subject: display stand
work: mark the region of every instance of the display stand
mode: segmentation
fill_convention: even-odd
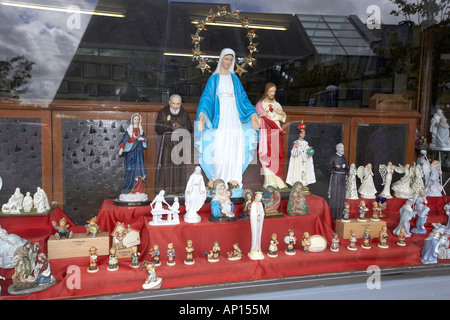
[[[108,232],[100,232],[93,238],[91,234],[86,236],[84,233],[75,233],[70,239],[63,237],[58,240],[54,235],[50,236],[47,243],[48,251],[48,260],[67,258],[86,257],[91,247],[94,246],[97,248],[97,254],[100,256],[109,254],[110,244],[110,236]]]

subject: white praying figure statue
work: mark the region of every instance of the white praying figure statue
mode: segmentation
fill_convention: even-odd
[[[251,205],[250,218],[251,231],[252,239],[251,250],[248,254],[249,258],[253,260],[259,260],[264,259],[264,255],[261,250],[261,239],[264,220],[265,215],[264,208],[261,201],[262,197],[262,192],[255,192],[255,199]]]
[[[51,209],[50,208],[50,207],[48,199],[46,194],[42,188],[37,186],[37,190],[33,197],[33,204],[37,211],[37,213],[43,213]]]
[[[201,221],[201,217],[198,215],[198,211],[202,208],[206,200],[207,196],[206,188],[203,177],[201,173],[201,167],[197,166],[194,170],[193,174],[189,177],[186,188],[185,193],[185,203],[186,213],[184,216],[184,221],[188,223],[197,223]]]

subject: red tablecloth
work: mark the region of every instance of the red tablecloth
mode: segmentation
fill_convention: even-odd
[[[311,209],[309,214],[304,216],[267,218],[264,224],[262,240],[264,251],[268,247],[271,234],[276,232],[280,241],[278,258],[253,261],[246,256],[251,244],[251,235],[249,222],[241,221],[230,223],[215,223],[208,221],[209,208],[206,204],[199,213],[202,218],[201,223],[195,224],[184,223],[180,214],[181,224],[172,226],[150,226],[151,216],[149,207],[126,208],[114,206],[112,200],[105,200],[98,214],[99,225],[103,231],[112,231],[117,221],[124,222],[133,228],[141,231],[140,261],[149,259],[148,250],[156,243],[160,246],[162,266],[157,267],[157,276],[163,278],[162,288],[166,288],[300,275],[358,270],[364,270],[372,264],[383,268],[401,266],[420,265],[420,254],[426,235],[415,235],[407,240],[407,247],[396,246],[397,239],[391,232],[397,225],[399,217],[398,210],[404,203],[405,199],[396,199],[388,200],[387,208],[384,212],[390,236],[388,240],[389,249],[377,248],[377,239],[373,240],[372,249],[366,250],[360,248],[356,251],[350,251],[345,248],[349,240],[341,240],[339,252],[326,251],[319,253],[303,253],[299,240],[296,247],[297,255],[289,256],[284,253],[283,238],[291,228],[295,230],[298,240],[306,230],[312,235],[317,234],[323,235],[329,243],[334,232],[334,222],[325,200],[315,195],[306,197]],[[0,274],[8,280],[0,282],[2,287],[0,299],[56,299],[142,290],[141,286],[146,277],[146,271],[130,268],[130,259],[121,259],[118,272],[106,271],[108,256],[102,256],[99,261],[100,271],[94,274],[87,273],[88,257],[84,258],[50,260],[52,271],[58,281],[56,285],[44,291],[27,296],[10,296],[7,292],[14,270],[0,269]],[[46,252],[46,241],[54,231],[51,225],[52,220],[58,221],[65,214],[56,208],[48,217],[0,217],[0,225],[9,232],[41,244],[41,248]],[[449,197],[428,198],[431,210],[426,226],[429,232],[432,222],[446,223],[447,219],[443,207]],[[221,249],[221,260],[216,263],[207,262],[204,252],[211,249],[214,241],[219,241]],[[236,261],[228,261],[225,253],[231,250],[234,242],[238,242],[244,254],[243,259]],[[186,240],[192,240],[195,250],[194,255],[195,265],[184,265]],[[176,252],[176,266],[166,266],[167,257],[165,253],[169,242],[173,242]],[[79,271],[80,288],[73,288],[74,274],[67,271],[69,266],[75,266]],[[358,200],[351,200],[351,217],[356,217]],[[286,212],[287,201],[284,199],[280,208],[281,212]],[[74,226],[74,232],[84,232],[84,226]],[[241,208],[238,204],[237,209],[239,215]]]

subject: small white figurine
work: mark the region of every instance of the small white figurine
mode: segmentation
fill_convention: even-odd
[[[423,183],[427,186],[431,171],[431,165],[429,160],[427,157],[427,151],[425,150],[421,150],[421,155],[417,158],[416,163],[422,166],[422,169],[424,176],[425,183]]]
[[[157,289],[161,287],[162,282],[162,278],[157,277],[156,273],[156,269],[155,267],[152,263],[148,263],[146,267],[148,275],[142,287],[144,290]]]
[[[438,124],[436,135],[436,143],[435,147],[439,149],[440,150],[450,150],[450,143],[449,138],[450,134],[448,122],[445,116],[443,115],[442,115]]]
[[[251,250],[248,254],[249,258],[253,260],[259,260],[264,259],[264,255],[261,250],[261,239],[264,220],[265,215],[264,208],[261,201],[262,197],[262,192],[255,192],[255,199],[251,206],[250,219],[251,230],[252,238]]]
[[[445,119],[443,112],[439,107],[434,114],[430,122],[430,131],[432,136],[432,140],[430,144],[430,147],[435,147],[437,142],[437,138],[439,123],[441,122],[441,118],[444,117]]]
[[[152,210],[151,211],[153,218],[153,220],[149,222],[149,225],[157,226],[158,225],[172,225],[180,223],[178,213],[179,215],[179,207],[178,198],[175,198],[172,206],[168,204],[164,198],[165,193],[162,189],[152,202],[150,206]],[[167,219],[163,221],[162,216],[167,214]],[[167,205],[169,209],[164,209],[163,203]]]
[[[45,192],[42,188],[38,187],[37,186],[37,190],[33,197],[34,208],[36,208],[37,213],[44,213],[50,209],[49,201]]]
[[[444,205],[443,209],[445,210],[447,217],[447,222],[446,227],[449,231],[450,229],[450,204],[446,203],[448,204]]]
[[[4,277],[0,276],[0,280],[6,280]],[[0,287],[0,297],[1,295],[1,285]]]
[[[422,166],[415,163],[413,166],[412,171],[412,175],[411,188],[413,192],[413,194],[417,194],[421,191],[425,189],[424,180],[424,174],[422,168]]]
[[[350,166],[349,171],[349,175],[347,176],[346,185],[346,199],[354,200],[358,200],[359,199],[358,195],[357,186],[356,175],[357,177],[357,170],[356,166],[353,162]]]
[[[201,221],[201,217],[198,215],[198,211],[201,209],[205,202],[207,197],[206,189],[203,177],[201,173],[201,168],[202,167],[198,166],[194,169],[194,173],[190,177],[187,183],[185,194],[185,203],[186,213],[184,216],[184,221],[188,223],[198,223]]]
[[[406,166],[400,166],[402,165],[396,166],[394,164],[394,169],[397,173],[404,174],[403,177],[392,185],[392,189],[394,192],[394,196],[398,198],[406,199],[413,198],[414,195],[412,190],[410,186],[411,184],[412,172],[409,164],[404,165]]]
[[[8,232],[0,226],[0,268],[6,269],[10,269],[14,268],[14,253],[16,249],[24,245],[28,241],[14,234],[8,234]]]
[[[436,160],[434,160],[431,164],[431,170],[428,182],[425,188],[426,195],[432,197],[437,197],[442,196],[442,192],[443,188],[441,184],[441,176],[442,172],[440,162]]]
[[[397,237],[400,233],[403,228],[404,230],[405,236],[403,237],[411,237],[410,226],[410,221],[415,215],[412,205],[414,204],[414,200],[412,199],[408,199],[405,204],[401,207],[399,212],[400,214],[400,220],[398,226],[393,230],[393,234],[397,235]]]
[[[415,227],[411,230],[412,233],[421,234],[427,234],[426,230],[424,226],[427,220],[428,214],[430,210],[430,209],[427,205],[428,201],[427,201],[425,192],[422,189],[416,196],[414,207],[414,215],[417,216],[415,223]]]
[[[29,213],[33,207],[33,199],[30,194],[30,192],[27,192],[25,197],[24,198],[22,208],[23,206],[23,212],[25,213]]]
[[[393,198],[390,192],[392,180],[392,177],[394,172],[394,168],[392,164],[393,163],[389,161],[387,165],[381,164],[379,166],[379,171],[381,175],[383,181],[382,185],[384,185],[383,189],[379,195],[379,197],[383,197],[387,199],[389,199]]]
[[[373,178],[372,166],[370,163],[365,166],[360,166],[358,169],[357,174],[361,181],[361,184],[358,190],[360,194],[361,198],[370,199],[375,199],[377,191],[374,185]]]
[[[20,188],[16,188],[14,194],[11,196],[6,204],[2,205],[2,212],[5,213],[17,214],[21,213],[24,195],[20,192]]]

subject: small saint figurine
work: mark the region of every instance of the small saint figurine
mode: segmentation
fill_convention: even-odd
[[[242,252],[240,248],[239,247],[238,243],[234,243],[233,246],[233,250],[229,252],[227,252],[228,259],[231,260],[238,260],[242,258]]]
[[[290,193],[290,194],[287,206],[287,214],[290,216],[300,215],[304,215],[309,213],[309,206],[306,200],[305,193],[304,195],[303,185],[302,183],[298,181],[299,182],[295,182]]]
[[[372,215],[371,220],[375,221],[379,221],[380,219],[379,220],[379,215],[378,202],[374,201],[373,203],[372,201]]]
[[[116,271],[119,269],[118,262],[118,257],[117,253],[116,248],[112,247],[110,250],[109,259],[107,270],[110,271]]]
[[[410,227],[410,223],[411,219],[415,216],[414,210],[412,208],[414,201],[413,199],[408,199],[402,207],[401,207],[399,211],[400,215],[400,220],[398,226],[393,230],[393,234],[398,235],[399,235],[401,229],[403,228],[405,235],[405,237],[411,237]]]
[[[374,175],[372,170],[372,166],[370,163],[365,166],[360,166],[357,171],[357,174],[361,181],[361,184],[358,190],[360,194],[361,198],[370,199],[375,199],[377,191],[374,184],[373,177]]]
[[[90,234],[93,236],[91,237],[96,237],[97,233],[101,232],[100,231],[100,229],[98,225],[97,224],[97,217],[94,217],[89,220],[88,219],[86,226],[85,224],[86,232],[86,236]]]
[[[52,221],[53,228],[57,230],[57,231],[55,234],[55,238],[59,240],[61,237],[72,238],[73,234],[73,231],[69,231],[70,226],[71,225],[67,224],[67,220],[63,217],[59,222],[59,225],[57,225],[56,221]]]
[[[98,263],[98,259],[97,248],[94,246],[92,246],[89,251],[89,267],[87,271],[89,273],[95,273],[99,271]]]
[[[427,220],[430,209],[427,205],[428,202],[426,198],[426,194],[424,190],[420,190],[418,194],[417,193],[416,198],[414,206],[414,213],[417,217],[415,223],[415,227],[411,229],[412,234],[413,233],[420,234],[426,234],[427,232],[426,231],[425,224]]]
[[[276,216],[283,215],[283,214],[279,212],[279,208],[281,203],[281,195],[280,193],[275,187],[271,186],[267,186],[267,187],[262,197],[261,201],[264,205],[264,210],[266,217]]]
[[[264,222],[265,212],[264,208],[261,202],[262,196],[262,192],[255,192],[255,199],[251,206],[250,219],[251,231],[252,239],[251,246],[251,250],[248,254],[249,258],[253,260],[257,260],[264,259],[264,256],[261,250],[261,239],[263,227]]]
[[[442,171],[440,162],[436,160],[435,160],[431,162],[430,169],[430,174],[427,185],[426,184],[425,191],[427,196],[434,197],[438,197],[442,196],[443,187],[442,187],[441,183],[441,179]]]
[[[160,258],[160,253],[159,246],[158,244],[154,244],[152,249],[149,250],[149,255],[153,258],[153,262],[154,266],[158,266],[161,265]]]
[[[223,180],[217,179],[214,183],[215,195],[211,201],[211,215],[209,220],[215,222],[232,222],[236,220],[234,209],[234,204],[231,200],[229,196],[227,195],[227,191],[226,186]]]
[[[277,239],[277,234],[275,233],[274,232],[271,236],[271,238],[268,250],[267,256],[270,257],[274,258],[278,256],[278,245],[279,243]]]
[[[209,253],[208,252],[204,252],[207,257],[208,262],[218,262],[220,258],[219,253],[220,255],[220,248],[218,240],[213,243],[213,246]]]
[[[137,246],[133,246],[132,249],[131,258],[131,262],[130,266],[134,268],[139,268],[140,264],[139,263],[139,259],[140,253],[138,252],[138,248]]]
[[[307,253],[310,251],[311,242],[310,235],[308,232],[304,232],[302,240],[303,251]]]
[[[51,268],[48,259],[44,253],[39,253],[37,256],[37,260],[36,265],[34,269],[34,276],[37,281],[38,286],[49,284],[53,282],[56,283],[56,279],[55,278],[51,273]]]
[[[187,243],[185,250],[186,252],[186,258],[184,261],[185,264],[187,265],[191,265],[195,263],[194,259],[193,258],[194,247],[193,246],[193,242],[192,240],[188,240]]]
[[[357,250],[356,244],[357,240],[356,233],[354,230],[350,230],[350,235],[349,242],[350,242],[348,246],[347,247],[348,250],[355,251]]]
[[[358,221],[362,222],[366,222],[365,214],[367,213],[369,209],[367,208],[364,200],[361,200],[359,206],[359,214]]]
[[[344,208],[341,221],[344,222],[350,222],[349,216],[350,214],[350,204],[347,202],[344,203]]]
[[[296,253],[294,249],[294,245],[296,244],[297,239],[295,236],[294,230],[293,229],[289,229],[288,236],[287,235],[284,239],[285,244],[287,245],[287,249],[285,251],[286,254],[289,255],[295,255]]]
[[[398,234],[398,238],[397,245],[402,246],[406,246],[406,241],[405,243],[406,237],[406,235],[405,228],[402,227],[399,232]]]
[[[331,247],[330,245],[330,250],[334,252],[338,252],[339,250],[339,241],[338,234],[336,233],[334,233],[332,240]]]
[[[386,226],[383,226],[379,233],[379,240],[378,247],[383,248],[388,248],[389,246],[387,243],[388,234]]]
[[[176,264],[175,259],[175,252],[173,243],[169,243],[168,246],[167,255],[168,260],[166,265],[173,266]]]
[[[362,248],[367,249],[371,249],[371,242],[372,236],[371,238],[370,230],[367,228],[365,228],[365,230],[362,236],[363,240],[363,243],[361,245]]]
[[[250,211],[251,205],[253,202],[252,195],[252,191],[248,189],[245,189],[243,192],[243,197],[244,201],[242,207],[242,213],[239,217],[240,220],[246,220],[246,221],[250,220]]]
[[[143,285],[142,286],[143,289],[147,290],[160,288],[162,283],[162,278],[157,277],[156,273],[156,269],[154,265],[150,263],[146,265],[146,268],[148,275]]]

